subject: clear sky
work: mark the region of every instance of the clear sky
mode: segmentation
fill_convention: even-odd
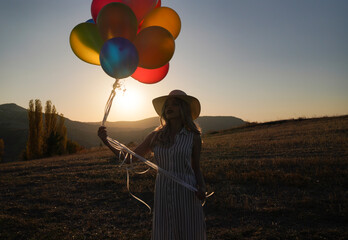
[[[181,16],[182,26],[181,32],[176,41],[176,50],[170,62],[170,69],[166,78],[155,85],[144,85],[131,78],[124,79],[125,95],[117,95],[108,120],[112,121],[127,120],[138,120],[155,116],[151,101],[155,97],[168,94],[172,89],[180,89],[191,95],[196,96],[201,102],[203,116],[235,116],[248,121],[265,121],[303,117],[316,117],[348,114],[348,0],[293,0],[289,1],[269,0],[163,0],[162,5],[173,9]],[[100,67],[83,62],[74,55],[69,44],[69,36],[72,29],[78,24],[91,18],[90,10],[91,0],[61,0],[57,1],[43,0],[13,0],[1,2],[0,13],[0,104],[15,103],[26,108],[30,99],[51,100],[59,112],[70,119],[80,121],[102,121],[104,107],[114,82]]]

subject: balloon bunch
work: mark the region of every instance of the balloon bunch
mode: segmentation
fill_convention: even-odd
[[[110,76],[117,79],[125,78],[130,76],[142,83],[150,84],[159,82],[167,75],[169,68],[169,62],[174,54],[175,46],[175,40],[180,33],[181,23],[179,16],[173,9],[161,6],[161,0],[93,0],[91,6],[92,19],[89,20],[74,27],[70,35],[70,44],[73,51],[78,58],[90,64],[101,65],[102,69]]]

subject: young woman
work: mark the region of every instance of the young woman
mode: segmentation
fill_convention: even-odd
[[[156,130],[149,134],[146,139],[133,151],[141,156],[145,156],[151,150],[154,154],[155,163],[160,167],[170,172],[187,183],[197,188],[198,192],[193,192],[162,174],[158,173],[156,179],[153,223],[152,240],[199,240],[206,239],[206,232],[204,216],[201,201],[205,200],[206,186],[200,168],[201,138],[200,131],[193,121],[200,115],[200,103],[197,99],[180,90],[173,90],[168,95],[156,98],[153,101],[154,107],[161,120],[161,124]],[[111,146],[106,139],[107,133],[105,127],[99,127],[98,135],[105,144],[118,156],[119,152],[113,148]]]

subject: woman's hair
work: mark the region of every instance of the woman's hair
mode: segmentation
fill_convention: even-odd
[[[170,123],[166,117],[165,112],[166,106],[168,99],[167,100],[162,109],[161,115],[160,118],[160,126],[155,129],[155,133],[151,143],[152,148],[153,147],[157,144],[165,145],[169,145],[170,143]],[[185,101],[179,98],[174,98],[178,101],[180,108],[180,116],[185,128],[190,131],[196,134],[201,134],[201,130],[199,126],[193,121],[189,104]]]

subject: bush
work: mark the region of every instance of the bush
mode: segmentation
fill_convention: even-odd
[[[2,157],[4,153],[4,143],[3,139],[0,139],[0,163],[2,161]]]
[[[67,145],[66,148],[68,153],[70,154],[75,153],[83,148],[77,143],[73,141],[68,139],[67,141]]]

